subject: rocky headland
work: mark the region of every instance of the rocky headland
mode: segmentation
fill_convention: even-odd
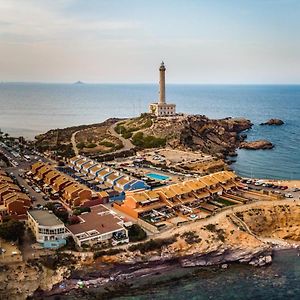
[[[212,155],[219,158],[223,158],[236,155],[236,149],[241,148],[254,150],[259,149],[271,149],[275,146],[268,141],[262,140],[251,142],[246,142],[247,136],[246,131],[252,128],[252,124],[250,120],[243,118],[238,118],[210,119],[203,115],[185,115],[167,118],[157,118],[148,114],[142,114],[140,117],[123,120],[113,119],[109,119],[104,122],[97,124],[77,126],[61,129],[51,130],[36,137],[36,146],[40,151],[55,150],[60,149],[63,156],[73,156],[72,143],[76,145],[80,153],[92,155],[117,152],[125,149],[126,139],[134,148],[139,149],[166,146],[176,149],[198,151]],[[282,120],[273,119],[267,122],[276,124]]]
[[[224,157],[235,152],[239,145],[246,137],[242,132],[251,128],[253,124],[249,120],[242,118],[209,119],[208,117],[201,115],[186,115],[188,116],[179,117],[175,119],[164,118],[155,120],[152,126],[144,131],[145,134],[166,138],[166,144],[172,148],[176,148],[194,150],[199,150],[206,153],[220,157]]]

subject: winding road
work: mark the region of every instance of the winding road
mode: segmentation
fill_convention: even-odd
[[[110,126],[107,130],[108,133],[113,136],[117,138],[122,141],[123,146],[124,147],[120,149],[113,152],[111,152],[111,154],[120,152],[133,149],[135,147],[129,139],[125,139],[122,135],[118,134],[115,130],[116,125],[117,127],[118,122]],[[76,139],[76,134],[82,130],[80,130],[75,132],[74,132],[71,137],[71,141],[74,153],[75,153],[75,157],[79,155],[79,150],[77,146]]]
[[[78,156],[79,155],[79,151],[77,147],[76,140],[76,134],[81,130],[74,132],[71,137],[71,141],[74,153],[75,153],[75,156]]]
[[[135,147],[129,139],[126,139],[119,134],[115,131],[115,127],[116,127],[118,123],[119,122],[115,123],[108,128],[108,132],[113,136],[119,139],[120,139],[123,144],[123,148],[115,152],[118,152],[126,150],[130,150],[134,148]]]

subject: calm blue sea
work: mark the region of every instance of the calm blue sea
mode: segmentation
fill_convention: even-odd
[[[300,179],[300,86],[262,85],[173,85],[169,84],[167,88],[167,98],[169,102],[176,103],[179,112],[198,114],[204,114],[211,118],[236,117],[247,117],[256,125],[248,133],[249,140],[264,138],[268,139],[276,145],[273,150],[265,151],[254,151],[240,150],[237,160],[233,167],[239,174],[247,176],[294,179]],[[32,138],[37,134],[52,128],[58,128],[75,125],[100,122],[110,117],[125,117],[136,116],[147,110],[148,104],[157,99],[157,85],[145,84],[134,85],[86,84],[81,85],[69,84],[17,84],[1,83],[0,88],[0,128],[5,131],[15,136],[21,135]],[[257,124],[273,117],[284,119],[286,124],[280,127],[262,127]]]

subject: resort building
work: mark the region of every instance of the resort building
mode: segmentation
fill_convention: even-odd
[[[67,177],[64,175],[60,175],[60,176],[56,178],[53,182],[53,184],[52,188],[55,193],[58,193],[63,192],[63,191],[67,186],[72,184],[72,182],[71,178]]]
[[[104,205],[99,205],[91,208],[91,212],[79,214],[80,223],[67,226],[68,231],[74,239],[74,240],[79,247],[86,245],[92,246],[92,245],[104,243],[109,243],[112,245],[116,245],[121,243],[125,243],[129,242],[127,230],[124,226],[124,221],[114,214],[108,209]]]
[[[114,203],[114,208],[136,219],[143,218],[143,219],[147,218],[154,222],[166,218],[174,212],[182,209],[185,210],[192,210],[187,205],[199,204],[207,211],[212,211],[215,206],[206,203],[208,200],[221,195],[223,191],[227,191],[237,187],[236,176],[233,172],[223,171],[214,174],[201,177],[180,183],[174,184],[150,191],[126,192],[124,201],[120,203]]]
[[[27,212],[28,218],[27,224],[33,233],[38,243],[39,243],[45,248],[58,248],[66,244],[66,238],[67,234],[65,226],[63,222],[55,216],[52,212],[43,210],[31,210]]]
[[[37,171],[45,165],[44,163],[39,161],[40,162],[37,162],[33,165],[31,167],[31,171],[28,172],[28,175],[30,175],[30,173],[35,174],[37,174]]]
[[[64,190],[62,195],[65,203],[69,206],[72,207],[80,206],[84,201],[92,199],[92,191],[85,186],[80,184],[75,183],[71,183],[73,184],[67,186]]]
[[[93,191],[85,185],[78,183],[75,179],[70,176],[63,173],[57,170],[52,166],[48,164],[38,162],[31,167],[31,173],[38,181],[42,185],[44,190],[57,197],[69,207],[72,208],[78,206],[89,206],[97,205],[107,202],[107,193],[103,193],[101,194]]]
[[[166,103],[165,82],[165,73],[166,69],[164,63],[165,62],[162,62],[159,69],[160,78],[159,83],[159,101],[156,103],[151,103],[149,107],[149,112],[159,117],[163,117],[174,116],[176,115],[176,106],[177,105],[173,104]]]
[[[137,192],[130,192],[126,193],[126,197],[122,204],[114,203],[114,208],[136,219],[137,219],[143,214],[155,209],[166,207],[166,204],[161,201],[159,193],[155,191],[141,191]]]
[[[50,166],[50,165],[43,164],[45,165],[43,166],[37,170],[36,176],[38,180],[44,180],[47,174],[53,170]]]
[[[10,183],[6,183],[2,182],[4,183],[0,183],[0,204],[3,204],[3,200],[5,195],[10,194],[13,192],[20,192],[20,187],[15,184],[8,182]]]
[[[201,177],[201,182],[203,182],[206,186],[206,187],[212,196],[215,195],[222,195],[223,189],[221,185],[221,182],[212,174],[209,175]]]
[[[134,178],[107,166],[97,163],[92,160],[82,156],[78,156],[70,159],[68,165],[73,171],[78,172],[74,174],[81,179],[87,180],[87,182],[91,181],[97,183],[98,187],[102,190],[107,190],[109,189],[118,193],[122,198],[125,194],[125,191],[138,190],[149,189],[149,186],[142,180]]]
[[[0,220],[7,216],[17,219],[23,220],[27,218],[27,212],[30,208],[32,204],[31,200],[25,193],[21,192],[21,189],[17,185],[13,183],[13,181],[7,174],[7,173],[0,169]]]
[[[61,173],[59,171],[53,170],[51,172],[47,173],[44,179],[45,185],[51,186],[52,185],[53,185],[55,180],[60,176],[61,176]]]

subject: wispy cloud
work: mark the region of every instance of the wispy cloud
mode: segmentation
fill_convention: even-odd
[[[24,0],[0,0],[0,35],[10,41],[18,42],[19,41],[23,42],[42,41],[56,39],[70,39],[74,35],[82,34],[83,38],[85,35],[110,33],[116,31],[131,30],[139,27],[139,23],[133,21],[121,20],[98,20],[83,18],[76,16],[71,16],[64,13],[64,9],[74,0],[54,1]]]

